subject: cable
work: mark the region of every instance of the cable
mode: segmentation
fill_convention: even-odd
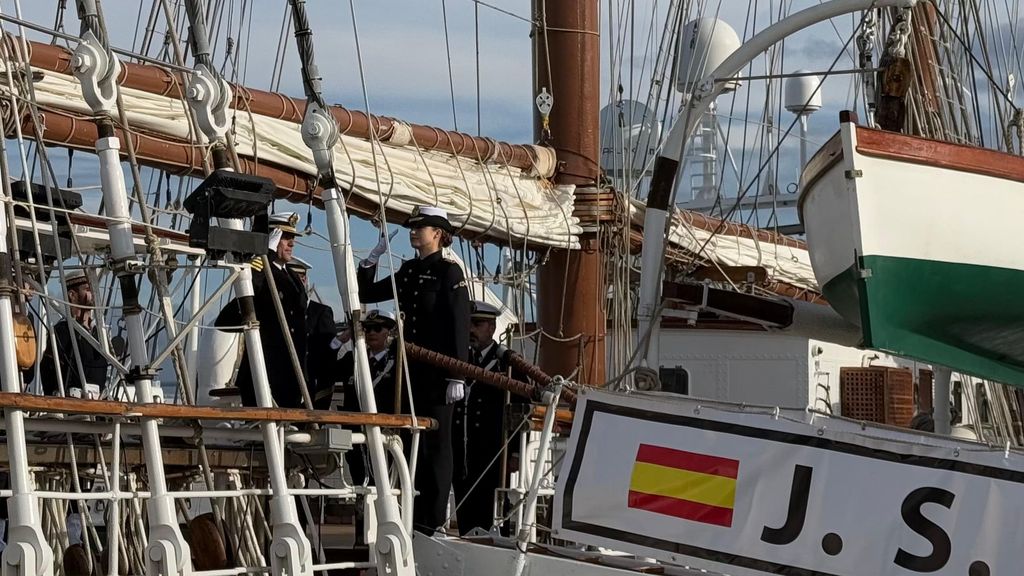
[[[454,130],[458,131],[458,118],[456,110],[456,104],[451,52],[447,17],[446,0],[441,0],[441,4],[442,18],[446,53],[452,111],[453,123]]]

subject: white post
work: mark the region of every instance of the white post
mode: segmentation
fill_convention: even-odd
[[[286,471],[283,439],[277,422],[264,422],[260,424],[272,492],[271,506],[272,540],[270,550],[271,573],[275,576],[308,576],[312,574],[312,552],[310,544],[300,525],[296,504],[289,489]],[[220,146],[224,144],[230,120],[227,114],[228,104],[231,100],[231,87],[209,64],[204,2],[192,0],[185,3],[193,35],[196,63],[187,92],[189,105],[202,132],[214,146],[213,154],[216,170],[233,170]],[[266,371],[265,358],[253,304],[252,268],[244,263],[234,283],[234,292],[242,311],[245,344],[252,375],[254,391],[258,406],[265,408],[275,406]],[[222,219],[219,224],[229,229],[242,230],[242,222],[238,219]],[[226,353],[233,349],[230,340],[217,338],[214,342]],[[219,362],[232,357],[215,356],[214,360]],[[212,373],[223,373],[219,369]]]
[[[808,156],[808,118],[807,114],[800,114],[798,118],[800,129],[800,167],[801,171],[806,167]]]
[[[300,527],[296,504],[290,493],[287,479],[284,450],[277,422],[268,421],[260,424],[272,492],[271,507],[272,540],[270,552],[271,569],[273,576],[310,576],[312,572],[312,550],[307,537]],[[252,375],[254,392],[258,406],[265,408],[275,406],[266,371],[265,358],[258,325],[252,324],[248,320],[254,320],[252,270],[246,263],[234,283],[234,294],[242,309],[243,322],[247,323],[244,332],[244,340]],[[237,230],[243,227],[240,219],[222,219],[219,223],[224,227]]]
[[[338,139],[338,124],[323,101],[320,91],[321,80],[315,61],[310,29],[303,0],[291,0],[294,28],[305,80],[304,87],[307,98],[307,105],[301,129],[303,141],[310,150],[325,189],[322,194],[327,220],[337,282],[344,309],[352,318],[355,382],[362,412],[373,413],[377,411],[365,342],[365,336],[359,321],[362,313],[350,236],[348,216],[343,195],[336,187],[333,165],[334,147]],[[376,544],[373,552],[378,573],[400,576],[413,576],[416,572],[411,538],[399,514],[397,500],[391,492],[383,437],[378,426],[364,426],[377,497],[375,508],[378,521]],[[417,445],[414,438],[412,450],[415,455]]]
[[[550,389],[544,391],[544,397],[546,408],[543,426],[538,448],[538,456],[534,463],[532,476],[529,491],[526,495],[525,510],[523,522],[518,528],[516,543],[518,553],[515,565],[515,576],[521,576],[525,572],[529,542],[536,539],[536,516],[540,485],[544,471],[545,456],[548,452],[555,422],[558,402],[563,384],[562,377],[556,377]],[[524,460],[527,455],[524,451],[520,456]]]
[[[4,412],[7,438],[6,443],[9,455],[9,473],[12,495],[8,500],[9,521],[7,527],[7,545],[0,558],[0,575],[5,576],[53,576],[53,552],[42,534],[38,502],[32,491],[32,482],[30,476],[24,422],[24,411],[14,408],[6,408]],[[3,391],[9,393],[20,393],[20,380],[16,363],[16,349],[14,331],[13,309],[11,299],[14,287],[12,261],[7,247],[8,229],[7,211],[0,218],[0,308],[0,373]],[[3,201],[8,202],[11,198],[5,197]]]
[[[99,159],[101,184],[106,214],[110,219],[109,231],[111,260],[120,284],[132,367],[126,379],[134,384],[136,402],[154,402],[153,379],[154,370],[151,365],[146,343],[146,332],[141,313],[136,277],[142,270],[142,263],[135,260],[134,242],[127,194],[120,162],[120,142],[110,118],[116,109],[117,88],[114,82],[121,67],[91,31],[87,31],[75,51],[72,63],[74,73],[80,84],[84,98],[96,116],[98,137],[95,147]],[[151,496],[147,507],[150,532],[145,554],[147,574],[166,576],[186,576],[191,574],[191,556],[188,545],[180,532],[173,500],[167,492],[157,419],[141,418],[140,423]]]
[[[107,491],[111,494],[109,522],[108,535],[108,569],[107,576],[116,576],[120,575],[119,568],[120,550],[121,546],[120,539],[120,510],[121,506],[120,493],[121,476],[120,471],[120,461],[121,423],[119,419],[114,419],[113,440],[111,464],[109,470],[109,475],[106,479]]]
[[[376,413],[377,409],[366,349],[364,332],[359,322],[361,308],[350,236],[348,215],[341,192],[335,188],[329,188],[322,193],[327,220],[338,287],[346,311],[351,315],[354,350],[355,381],[361,409],[367,413]],[[378,527],[376,546],[378,568],[394,573],[411,575],[415,573],[411,551],[411,540],[399,512],[396,498],[390,491],[389,477],[383,437],[378,426],[369,425],[364,427],[377,495],[376,504]]]
[[[120,141],[116,136],[105,136],[96,141],[96,150],[99,158],[101,182],[106,213],[112,222],[109,226],[112,260],[121,285],[122,299],[125,304],[125,320],[132,368],[127,378],[134,383],[136,402],[154,402],[152,368],[145,339],[145,331],[135,283],[136,273],[141,269],[135,259],[133,236],[124,179],[119,157]],[[150,531],[150,541],[146,551],[147,573],[167,576],[191,574],[191,565],[189,547],[179,530],[173,498],[168,496],[157,419],[143,417],[140,422],[151,496],[147,506]]]

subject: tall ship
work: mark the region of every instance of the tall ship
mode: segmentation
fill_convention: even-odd
[[[475,575],[906,575],[926,573],[977,576],[1018,573],[1024,503],[1024,312],[1024,257],[1014,250],[1024,184],[1022,6],[1000,0],[657,1],[449,0],[366,4],[203,0],[0,2],[0,195],[5,203],[0,223],[0,539],[2,576]]]

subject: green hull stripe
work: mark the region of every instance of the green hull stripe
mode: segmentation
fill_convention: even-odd
[[[881,256],[868,256],[860,259],[860,270],[853,266],[831,280],[823,288],[823,293],[835,309],[846,318],[862,327],[865,346],[899,355],[947,366],[957,371],[1024,388],[1024,272],[994,267]]]

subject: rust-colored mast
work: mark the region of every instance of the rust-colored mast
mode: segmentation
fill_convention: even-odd
[[[605,304],[605,273],[597,229],[605,199],[599,187],[599,107],[600,79],[599,6],[597,0],[564,1],[533,0],[534,42],[535,95],[545,87],[554,99],[548,132],[538,111],[535,117],[536,140],[555,148],[558,161],[555,183],[576,185],[576,211],[586,232],[581,238],[582,249],[577,251],[554,250],[538,272],[538,322],[543,331],[540,343],[540,366],[546,373],[568,376],[580,368],[574,379],[582,384],[601,385],[606,381],[605,346],[606,315]]]

